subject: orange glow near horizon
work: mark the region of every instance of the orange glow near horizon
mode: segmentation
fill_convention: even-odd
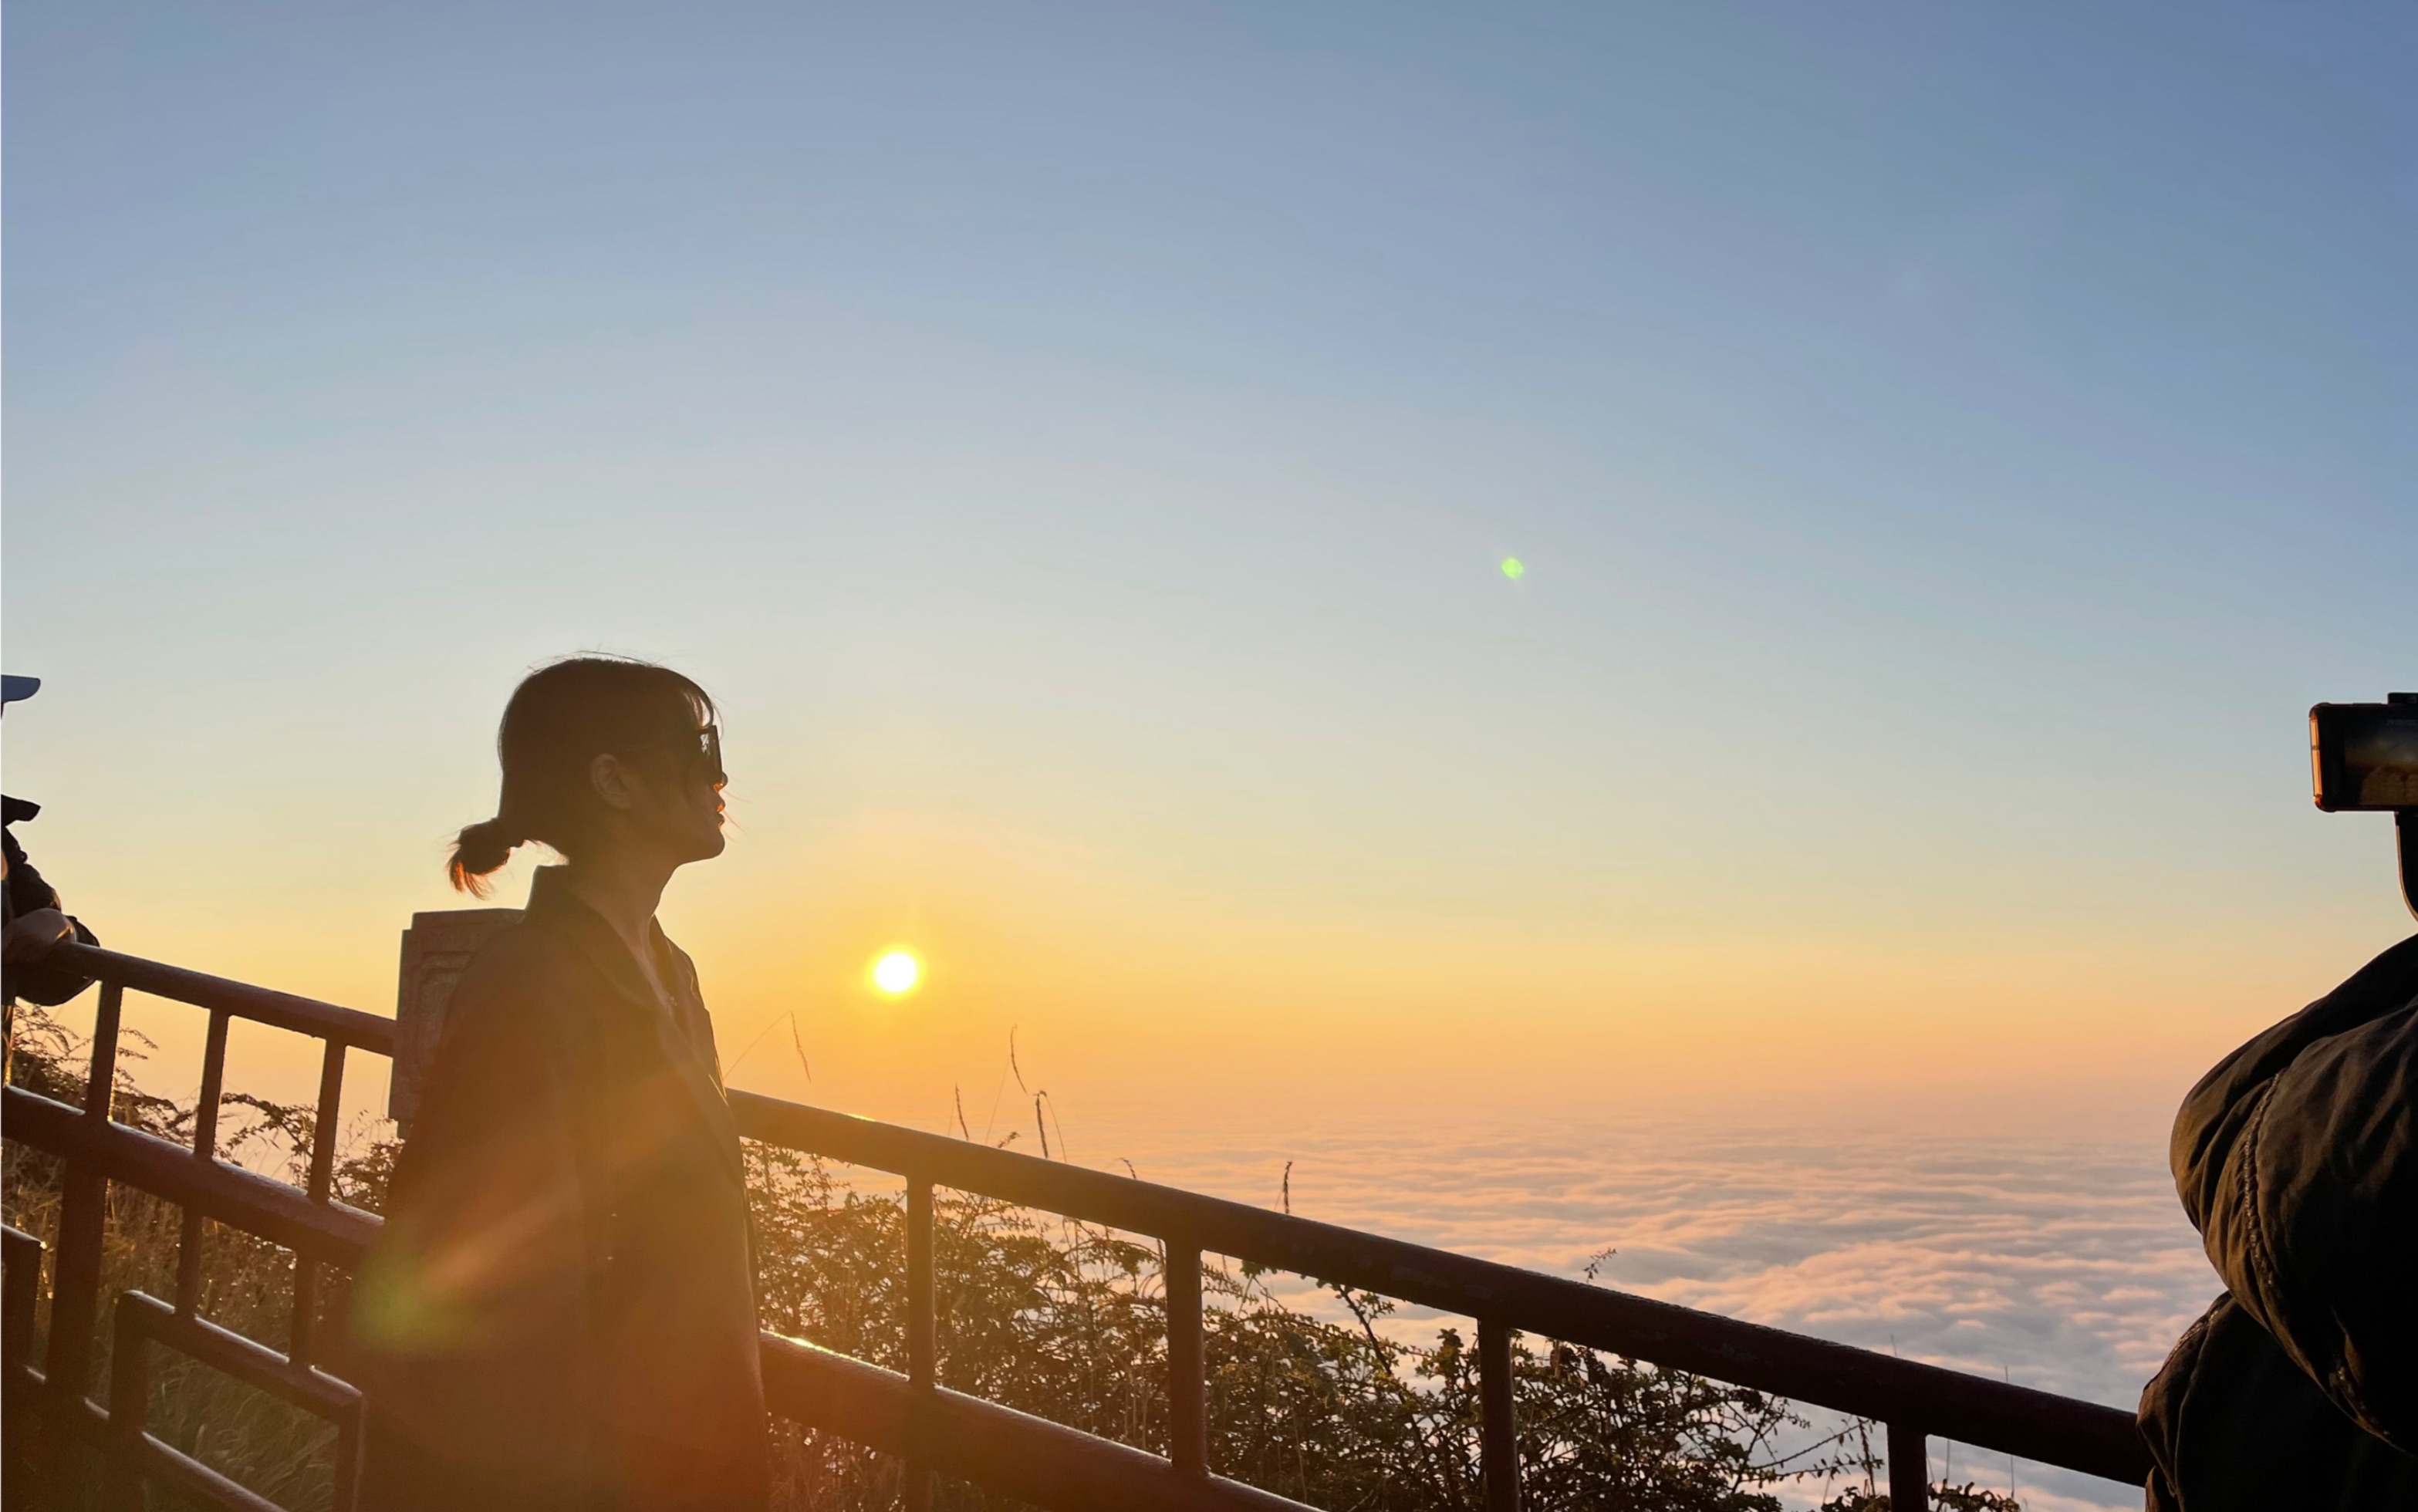
[[[712,863],[684,871],[665,896],[665,928],[696,959],[719,1039],[733,1059],[758,1037],[799,1054],[757,1053],[732,1067],[733,1085],[863,1115],[941,1127],[960,1089],[979,1131],[1018,1048],[1021,1073],[1091,1130],[1157,1119],[1269,1137],[1416,1107],[1451,1123],[1686,1114],[1744,1119],[2066,1128],[2102,1113],[2157,1126],[2205,1065],[2257,1028],[2322,991],[2377,946],[2373,918],[2283,918],[2211,939],[2193,919],[2066,922],[2058,931],[1933,914],[1844,916],[1818,893],[1791,892],[1788,909],[1743,886],[1715,905],[1659,873],[1670,893],[1575,895],[1591,878],[1527,888],[1533,909],[1493,915],[1461,899],[1389,894],[1384,874],[1333,875],[1312,855],[1264,875],[1168,863],[1191,847],[1124,850],[987,817],[877,808],[839,824],[808,823],[758,798],[743,842]],[[391,1011],[395,934],[417,909],[460,907],[432,863],[406,867],[379,852],[338,853],[268,930],[244,899],[189,891],[175,868],[132,868],[63,823],[41,853],[113,947],[375,1012]],[[160,1043],[141,1072],[146,1087],[191,1094],[207,1016],[132,995],[127,1021]],[[237,1035],[228,1084],[282,1100],[308,1097],[319,1067],[312,1046],[267,1030]],[[382,1108],[386,1077],[374,1063],[347,1080],[348,1104]],[[915,966],[905,992],[887,991],[877,970],[898,955]],[[498,880],[497,904],[519,902],[533,858]],[[79,1031],[91,1021],[89,995],[64,1016]],[[766,779],[768,795],[806,787]]]

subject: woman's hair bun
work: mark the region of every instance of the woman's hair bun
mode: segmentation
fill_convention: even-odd
[[[482,898],[488,894],[487,876],[500,869],[508,862],[511,853],[522,841],[499,817],[467,826],[459,832],[446,868],[449,878],[454,888]]]

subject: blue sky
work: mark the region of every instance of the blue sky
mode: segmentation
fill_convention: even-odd
[[[1676,1009],[1745,941],[1807,986],[1808,1011],[2006,978],[2010,1002],[2059,989],[2019,964],[2057,955],[2162,1023],[2160,1077],[2206,1059],[2404,931],[2382,822],[2309,810],[2302,711],[2418,684],[2418,327],[2408,269],[2418,265],[2418,22],[2392,8],[2024,11],[1865,6],[777,8],[136,7],[17,4],[7,33],[6,657],[52,685],[9,721],[9,785],[52,805],[30,840],[135,947],[375,1003],[403,913],[437,906],[440,840],[492,806],[491,725],[514,676],[546,655],[600,646],[673,660],[723,695],[748,845],[675,905],[728,962],[773,959],[803,930],[834,961],[943,913],[997,947],[985,992],[1028,1021],[1050,974],[1107,955],[1125,996],[1205,982],[1285,1013],[1373,1014],[1425,949],[1442,1025]],[[750,1032],[822,970],[742,967],[716,1007]],[[948,889],[1028,893],[1033,916],[967,925]]]

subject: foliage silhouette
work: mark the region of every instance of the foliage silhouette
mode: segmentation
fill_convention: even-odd
[[[1455,1327],[1415,1337],[1386,1298],[1329,1284],[1341,1321],[1289,1305],[1254,1264],[1213,1261],[1203,1268],[1213,1470],[1335,1512],[1472,1512],[1483,1505],[1477,1352]],[[1155,1452],[1166,1449],[1164,1255],[1155,1242],[944,1189],[935,1200],[941,1379],[947,1386]],[[1826,1494],[1819,1512],[1884,1512],[1869,1424],[1784,1455],[1779,1445],[1807,1427],[1786,1402],[1747,1389],[1552,1341],[1516,1341],[1513,1358],[1524,1504],[1536,1512],[1770,1512]],[[897,1369],[905,1361],[904,1199],[797,1151],[748,1145],[764,1326]],[[161,1438],[298,1512],[329,1504],[333,1430],[260,1392],[159,1350],[150,1424]],[[844,1440],[776,1422],[776,1506],[853,1512],[898,1505],[902,1467]],[[200,1308],[211,1320],[280,1348],[288,1337],[292,1255],[254,1237],[207,1223]],[[103,1295],[130,1288],[172,1296],[182,1215],[174,1205],[125,1186],[110,1188]],[[222,1123],[224,1156],[299,1184],[314,1137],[314,1110],[230,1093]],[[42,1095],[75,1104],[83,1097],[83,1046],[46,1015],[21,1007],[9,1079]],[[40,1235],[55,1233],[61,1170],[53,1158],[13,1142],[5,1152],[8,1222]],[[351,1129],[333,1184],[339,1200],[377,1212],[398,1147],[378,1123]],[[115,1117],[164,1138],[191,1138],[194,1109],[132,1090],[122,1068]],[[2020,1512],[2005,1494],[1940,1484],[1934,1504],[1958,1512]],[[970,1485],[943,1485],[941,1505],[967,1509],[1015,1505]],[[322,1285],[323,1338],[335,1337],[344,1290],[333,1277]],[[140,1041],[120,1047],[121,1065],[141,1060]],[[165,1488],[153,1488],[154,1506],[178,1504]]]

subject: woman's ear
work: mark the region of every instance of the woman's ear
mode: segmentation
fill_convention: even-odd
[[[637,802],[638,775],[629,765],[614,755],[601,754],[592,758],[589,772],[592,789],[603,802],[614,809],[625,811],[633,809]]]

